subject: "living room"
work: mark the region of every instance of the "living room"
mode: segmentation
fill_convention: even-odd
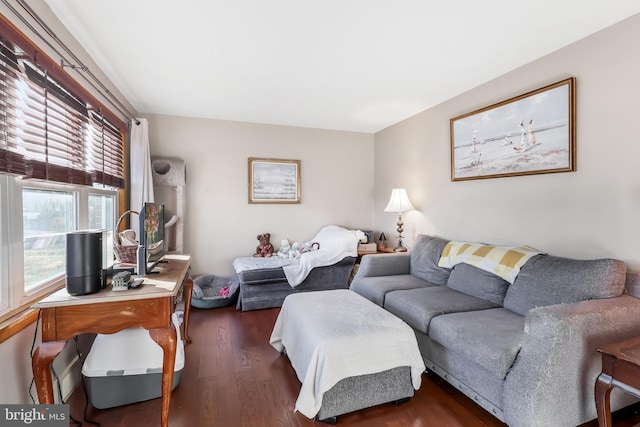
[[[526,244],[559,255],[582,258],[610,256],[624,260],[632,270],[640,269],[640,260],[635,254],[635,237],[640,229],[634,218],[638,205],[633,138],[635,115],[634,75],[640,66],[629,54],[637,25],[636,16],[536,60],[407,119],[372,134],[148,114],[152,155],[183,158],[189,171],[188,199],[199,203],[188,211],[187,238],[191,253],[208,254],[193,260],[198,272],[232,273],[231,262],[239,254],[251,254],[256,243],[255,234],[269,231],[276,246],[282,240],[307,241],[327,222],[382,232],[394,240],[396,215],[383,212],[393,187],[405,187],[416,210],[404,214],[406,244],[411,248],[412,237],[419,233],[505,244]],[[572,76],[577,80],[577,172],[452,182],[450,168],[449,119],[517,96]],[[302,163],[302,205],[247,205],[246,182],[248,157],[299,159]],[[217,224],[237,224],[239,219],[261,218],[257,226],[221,227]],[[225,186],[213,185],[218,180],[225,180]],[[217,221],[209,221],[214,210]]]
[[[640,73],[640,62],[633,54],[640,31],[640,18],[638,14],[478,85],[399,122],[373,132],[335,130],[142,112],[137,116],[148,120],[151,155],[181,158],[187,166],[187,209],[185,219],[185,248],[193,255],[192,274],[231,274],[233,258],[254,253],[257,233],[270,232],[273,240],[307,241],[326,223],[384,232],[394,246],[396,214],[383,212],[392,188],[405,187],[416,210],[404,213],[405,243],[411,249],[416,234],[428,234],[454,239],[518,245],[525,244],[555,255],[584,259],[609,257],[623,260],[631,271],[640,271],[640,260],[635,245],[640,229],[634,213],[640,210],[639,177],[635,163],[640,150],[635,142],[638,114],[637,77]],[[577,79],[576,172],[451,182],[450,119],[537,89],[572,76]],[[259,205],[247,203],[247,159],[253,157],[301,160],[301,205]],[[10,360],[17,369],[0,389],[0,402],[25,401],[31,375],[28,354],[34,330],[32,325],[3,343],[0,350],[3,360]],[[34,6],[67,41],[73,39],[44,2],[35,2]],[[83,53],[93,72],[98,67]],[[9,18],[12,13],[4,6],[0,11]],[[114,93],[121,93],[111,82]]]

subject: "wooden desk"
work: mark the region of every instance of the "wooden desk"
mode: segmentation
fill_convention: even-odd
[[[610,344],[598,350],[602,356],[602,372],[597,378],[595,385],[595,400],[599,425],[601,427],[611,427],[612,423],[610,403],[610,393],[613,387],[617,387],[628,393],[640,398],[640,336],[623,341]]]
[[[67,340],[81,333],[94,333],[111,334],[130,327],[143,327],[148,330],[151,338],[161,346],[164,351],[162,380],[161,426],[167,427],[171,389],[173,381],[175,357],[177,345],[177,335],[171,320],[175,307],[175,299],[184,283],[185,310],[184,317],[184,336],[187,342],[191,341],[188,332],[192,288],[193,282],[187,275],[191,260],[191,255],[166,255],[167,263],[158,264],[159,274],[148,274],[140,288],[114,292],[108,287],[95,294],[80,296],[70,296],[64,288],[58,291],[33,306],[41,310],[42,324],[42,342],[36,350],[32,358],[32,368],[40,404],[53,404],[54,398],[50,368],[52,362],[64,347]]]

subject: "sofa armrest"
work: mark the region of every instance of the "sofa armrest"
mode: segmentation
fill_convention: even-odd
[[[534,308],[527,313],[522,347],[505,381],[503,409],[506,423],[513,427],[524,426],[574,426],[596,418],[594,395],[595,380],[601,371],[601,355],[596,350],[607,344],[636,336],[640,327],[640,299],[627,295],[623,295],[615,298],[591,300],[572,304],[565,304]],[[612,411],[635,401],[629,395],[611,393]]]
[[[406,253],[389,253],[391,254],[371,255],[366,255],[362,257],[359,268],[357,272],[357,277],[383,276],[407,274],[410,274],[410,254]]]
[[[349,285],[349,280],[357,257],[346,257],[332,265],[313,268],[302,283],[295,287],[295,291],[325,290],[338,289],[348,289]]]

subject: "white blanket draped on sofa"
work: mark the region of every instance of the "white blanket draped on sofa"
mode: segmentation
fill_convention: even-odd
[[[346,257],[357,257],[357,251],[359,240],[365,236],[361,230],[351,230],[335,225],[329,225],[322,228],[310,242],[318,242],[320,249],[303,253],[299,259],[280,258],[275,255],[269,258],[257,257],[239,257],[234,260],[233,266],[237,274],[249,270],[275,268],[282,268],[289,284],[293,287],[300,285],[306,278],[313,268],[333,265]]]
[[[322,228],[310,242],[318,242],[320,246],[319,250],[303,253],[298,262],[282,267],[289,284],[294,287],[302,283],[312,269],[316,267],[328,266],[336,263],[346,257],[357,257],[357,250],[360,239],[364,234],[358,230],[349,230],[345,228],[334,225],[329,225]]]

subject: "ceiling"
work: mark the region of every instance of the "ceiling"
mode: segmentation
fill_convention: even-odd
[[[540,0],[534,1],[492,0],[394,0],[232,0],[44,0],[138,112],[374,133],[630,16],[640,12],[639,0]]]

